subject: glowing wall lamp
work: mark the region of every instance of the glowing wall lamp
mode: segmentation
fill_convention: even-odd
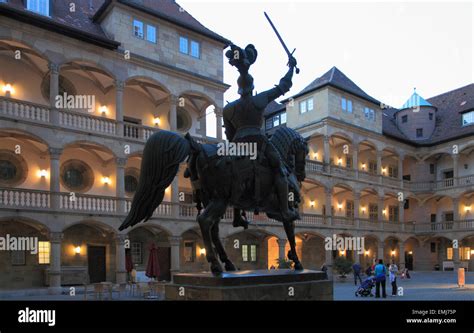
[[[316,160],[318,159],[318,153],[316,152],[314,153],[313,154],[313,159]]]
[[[343,206],[343,204],[342,203],[338,203],[337,206],[339,211],[341,211]]]
[[[340,250],[339,252],[340,256],[345,256],[346,252],[345,250]]]
[[[78,246],[74,248],[74,253],[78,255],[82,254],[81,253],[81,248],[82,247]]]
[[[396,252],[397,251],[393,250],[391,252],[391,256],[395,256]]]
[[[382,212],[383,215],[386,216],[386,209],[383,209]]]
[[[387,171],[387,168],[386,167],[382,167],[381,170],[382,174],[385,175]]]
[[[206,255],[206,249],[204,248],[200,248],[199,253],[199,254],[203,256]]]
[[[471,210],[471,206],[470,205],[468,206],[466,205],[464,209],[466,213],[469,213]]]
[[[155,117],[153,120],[154,125],[158,127],[159,126],[161,125],[161,121],[160,117]]]
[[[100,112],[102,116],[106,116],[108,112],[108,110],[107,106],[102,105],[101,107],[100,105],[99,112]]]
[[[366,164],[364,163],[361,164],[361,169],[364,170],[366,169]]]
[[[48,174],[48,172],[44,169],[42,169],[38,171],[38,177],[42,178],[46,178]]]
[[[361,206],[361,210],[364,215],[366,211],[366,207],[365,206]]]
[[[311,200],[309,203],[310,207],[314,208],[316,203],[314,200]]]
[[[5,96],[9,98],[14,92],[14,90],[11,84],[5,84],[2,89],[5,94]]]
[[[370,250],[366,250],[365,253],[366,256],[369,256],[370,254]]]
[[[102,176],[102,181],[104,185],[109,185],[111,182],[110,178],[105,176],[103,178]]]
[[[337,162],[339,166],[342,166],[342,158],[338,158]]]

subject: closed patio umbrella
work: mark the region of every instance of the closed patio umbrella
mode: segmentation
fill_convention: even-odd
[[[155,278],[158,280],[160,273],[160,269],[158,259],[158,251],[154,243],[150,246],[150,251],[147,266],[146,273],[145,273],[147,277],[151,278]]]
[[[133,267],[133,263],[131,254],[131,250],[130,249],[126,249],[125,252],[125,267],[127,272],[130,273],[132,271]]]

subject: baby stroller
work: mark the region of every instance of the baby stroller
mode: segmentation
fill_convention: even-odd
[[[372,275],[371,277],[369,277],[365,280],[363,282],[358,288],[356,292],[355,291],[355,296],[357,297],[359,296],[366,297],[368,296],[373,297],[372,290],[375,284],[375,279]]]

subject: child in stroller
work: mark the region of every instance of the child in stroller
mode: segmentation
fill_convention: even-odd
[[[355,293],[356,298],[358,296],[366,297],[368,296],[373,297],[372,290],[375,284],[375,278],[374,276],[370,276],[365,280],[363,282],[358,288]]]

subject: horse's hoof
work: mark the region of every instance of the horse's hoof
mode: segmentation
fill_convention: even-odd
[[[300,270],[304,270],[303,265],[299,262],[298,262],[294,264],[294,269],[299,271]]]
[[[210,268],[213,275],[218,275],[222,274],[223,270],[220,264],[218,263],[213,263]]]
[[[225,270],[228,271],[237,271],[237,269],[233,263],[229,260],[225,262]]]

